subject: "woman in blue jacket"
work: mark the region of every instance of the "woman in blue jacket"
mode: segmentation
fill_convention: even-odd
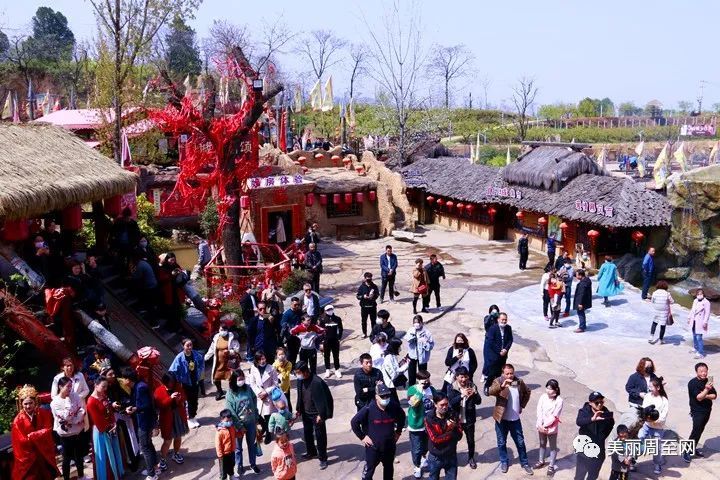
[[[604,263],[599,270],[597,278],[598,286],[597,293],[604,298],[603,304],[607,307],[611,306],[608,298],[620,294],[624,289],[624,288],[618,277],[618,273],[616,265],[612,261],[611,257],[607,256]]]
[[[193,344],[191,339],[186,338],[182,340],[183,350],[174,359],[168,371],[173,373],[177,379],[182,385],[188,404],[188,425],[192,428],[199,428],[199,423],[194,419],[197,413],[200,384],[203,382],[204,366],[204,359],[203,355],[193,349]]]

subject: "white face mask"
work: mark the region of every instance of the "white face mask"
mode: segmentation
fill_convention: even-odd
[[[390,398],[384,399],[385,398],[380,398],[379,401],[380,406],[385,407],[387,407],[389,404],[391,400]]]
[[[697,300],[702,301],[704,299],[704,295],[697,295]]]
[[[382,319],[377,319],[376,322],[377,325],[382,325],[383,322]]]
[[[420,324],[414,324],[414,328],[417,332],[418,331],[422,329],[422,325]]]
[[[245,386],[245,380],[237,380],[237,384],[240,388],[241,387]]]

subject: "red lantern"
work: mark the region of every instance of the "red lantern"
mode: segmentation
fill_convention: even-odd
[[[104,212],[109,216],[114,218],[119,216],[121,212],[122,200],[122,196],[116,195],[103,200]]]
[[[324,158],[324,155],[320,153],[316,153],[318,154],[314,154],[316,155],[314,156],[316,160],[319,160]]]
[[[446,203],[448,210],[452,210],[455,205],[453,201],[452,200],[448,200]]]
[[[377,197],[376,195],[376,191],[370,191],[369,194],[369,199],[371,202],[375,202]]]
[[[345,193],[344,198],[344,203],[347,204],[351,204],[352,202],[352,197],[353,197],[352,193]]]
[[[65,208],[62,212],[62,227],[69,231],[79,231],[82,227],[82,210],[81,206],[76,204]]]
[[[540,217],[538,220],[538,225],[542,227],[545,227],[547,223],[547,219],[544,217]]]
[[[640,231],[635,230],[631,235],[631,237],[637,246],[638,245],[644,240],[645,234]]]
[[[240,202],[241,208],[246,209],[250,208],[250,198],[248,195],[244,195],[240,197]]]
[[[324,206],[327,205],[327,195],[325,194],[321,194],[320,193],[319,198],[320,205]]]
[[[497,210],[493,207],[491,206],[488,210],[488,214],[491,220],[492,221],[494,217],[497,212]]]
[[[300,167],[302,168],[302,172],[303,174],[307,174],[308,170],[309,171],[308,167],[304,166]]]
[[[562,222],[559,226],[559,228],[564,232],[567,228],[568,230],[569,226],[566,222]]]
[[[525,216],[523,211],[518,211],[516,214],[517,219],[521,221],[523,220],[524,216]]]
[[[300,165],[305,165],[307,158],[305,156],[301,156],[297,158],[299,159],[297,160]]]
[[[460,202],[460,203],[457,204],[457,208],[460,214],[464,210],[465,204]]]
[[[437,199],[436,203],[438,207],[442,207],[445,203],[445,202],[442,198],[438,198],[440,199]]]
[[[435,201],[435,198],[432,196],[427,196],[426,199],[427,202],[432,205]]]
[[[338,165],[341,158],[339,155],[333,155],[331,158],[333,164],[337,166]]]
[[[306,206],[310,207],[313,206],[314,202],[314,195],[313,193],[310,193],[306,194]]]
[[[591,231],[588,231],[587,235],[590,240],[592,245],[594,246],[600,234],[598,231],[594,230],[589,230]]]
[[[465,207],[466,211],[470,214],[474,213],[475,205],[471,204],[467,204]]]
[[[356,198],[356,202],[358,203],[362,203],[364,200],[364,193],[362,192],[357,192],[355,196]]]
[[[339,205],[341,202],[341,195],[339,194],[333,194],[333,202],[335,205]]]
[[[4,223],[3,239],[10,242],[14,242],[26,240],[29,236],[29,226],[28,221],[24,219],[18,220],[6,220]]]

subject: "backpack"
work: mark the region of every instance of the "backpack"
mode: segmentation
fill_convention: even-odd
[[[570,277],[568,270],[566,266],[564,266],[558,271],[558,275],[559,279],[566,283]]]

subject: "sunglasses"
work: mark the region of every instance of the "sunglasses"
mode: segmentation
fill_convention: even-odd
[[[304,289],[305,292],[309,292],[312,290],[310,289]]]
[[[593,402],[596,406],[603,405],[604,405],[604,400],[600,400]]]
[[[378,396],[382,399],[390,399],[391,397],[391,395],[380,395]]]

